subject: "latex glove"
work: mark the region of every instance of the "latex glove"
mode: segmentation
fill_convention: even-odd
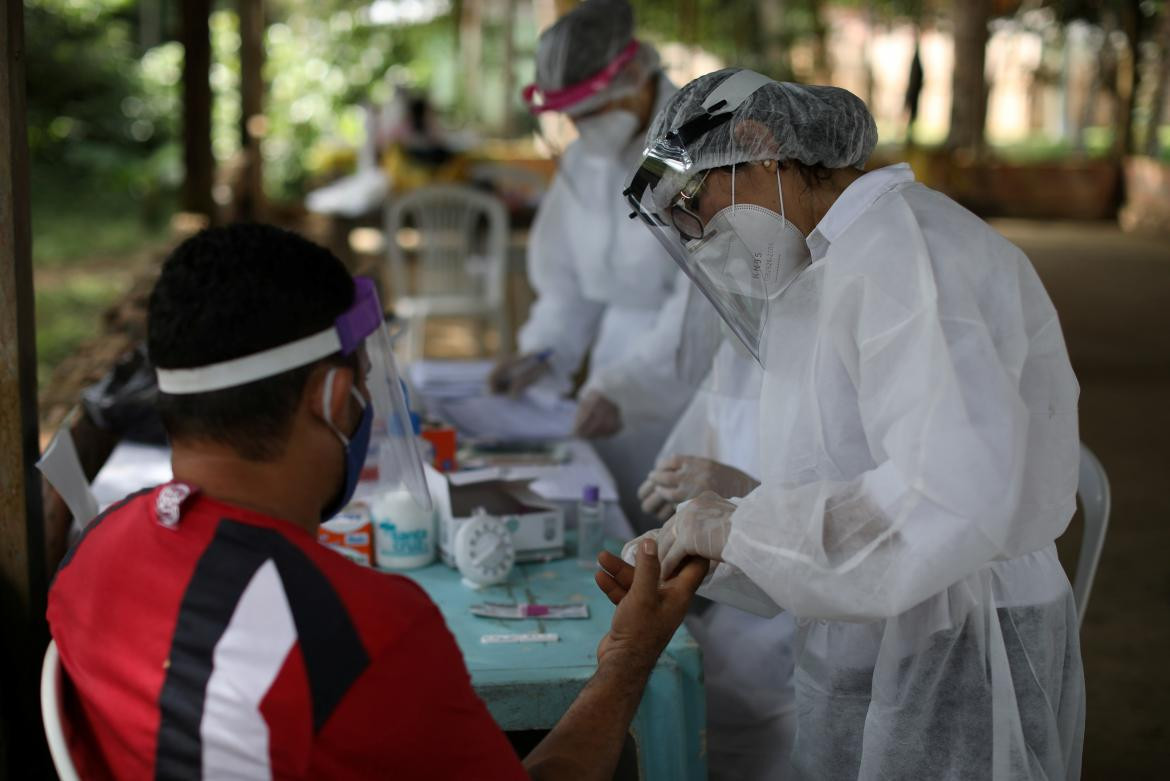
[[[594,390],[587,393],[580,402],[577,409],[574,431],[576,435],[588,439],[612,436],[620,431],[622,427],[622,422],[619,408],[600,392]]]
[[[488,387],[494,393],[507,393],[513,396],[518,396],[527,388],[542,378],[550,369],[548,360],[541,357],[541,353],[526,353],[502,358],[488,375]]]
[[[706,491],[711,491],[723,497],[744,497],[759,485],[758,481],[738,469],[710,459],[690,456],[673,456],[662,461],[647,477],[639,489],[638,494],[643,511],[664,521],[675,513],[676,506],[681,502],[691,499]]]
[[[649,540],[654,541],[656,545],[659,536],[663,530],[660,528],[653,529],[631,540],[624,545],[621,554],[621,559],[627,564],[634,567],[636,563],[636,552],[643,541]]]
[[[676,513],[661,530],[657,538],[662,578],[669,578],[684,558],[695,556],[713,562],[721,562],[723,551],[731,531],[731,517],[736,508],[735,504],[712,492],[708,491],[679,505]]]

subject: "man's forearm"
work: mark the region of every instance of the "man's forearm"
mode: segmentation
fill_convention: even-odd
[[[607,655],[595,674],[555,727],[523,761],[532,779],[612,779],[631,722],[638,707],[653,664],[615,655]]]

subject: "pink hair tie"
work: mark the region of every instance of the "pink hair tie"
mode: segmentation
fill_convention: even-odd
[[[578,83],[556,90],[546,92],[540,89],[536,83],[529,84],[522,91],[523,98],[532,113],[536,114],[548,111],[561,111],[596,94],[609,85],[625,65],[633,59],[641,45],[636,39],[632,39],[629,44],[620,51],[610,63],[597,73]]]

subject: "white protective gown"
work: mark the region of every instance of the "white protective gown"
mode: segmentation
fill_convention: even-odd
[[[795,730],[792,641],[796,626],[788,611],[767,619],[723,604],[699,601],[685,622],[702,649],[707,711],[708,772],[712,781],[769,781],[789,777],[789,757]],[[662,449],[661,456],[688,455],[713,459],[760,479],[758,405],[763,372],[752,356],[739,353],[728,340],[719,347],[710,376],[698,391]]]
[[[1022,252],[953,201],[916,183],[906,165],[869,173],[847,188],[809,238],[813,262],[770,307],[760,408],[763,485],[741,501],[734,514],[724,560],[797,618],[795,682],[798,726],[792,760],[798,776],[815,779],[1078,779],[1086,708],[1076,612],[1069,584],[1053,546],[1074,512],[1078,467],[1077,382],[1070,367],[1057,315],[1036,273]]]
[[[538,296],[517,339],[522,353],[552,348],[550,364],[561,391],[569,389],[571,375],[590,352],[589,375],[581,395],[596,388],[620,408],[624,427],[619,434],[593,442],[616,481],[625,514],[633,521],[640,515],[636,489],[652,467],[660,446],[689,399],[692,390],[672,379],[674,345],[678,340],[687,282],[681,271],[642,222],[628,218],[631,210],[622,193],[628,173],[641,159],[643,139],[639,133],[617,157],[591,158],[576,141],[566,149],[559,172],[536,214],[528,249],[528,276]],[[664,77],[659,77],[655,113],[677,89]],[[672,296],[679,302],[668,306]]]

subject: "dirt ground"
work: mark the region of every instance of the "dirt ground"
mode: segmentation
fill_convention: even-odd
[[[1003,220],[992,223],[1030,255],[1057,307],[1081,388],[1081,438],[1100,458],[1110,478],[1113,502],[1110,525],[1081,635],[1088,699],[1083,779],[1162,779],[1170,777],[1170,537],[1170,240],[1126,235],[1110,224],[1048,223]],[[1061,558],[1071,571],[1079,547],[1079,520],[1060,542]]]

